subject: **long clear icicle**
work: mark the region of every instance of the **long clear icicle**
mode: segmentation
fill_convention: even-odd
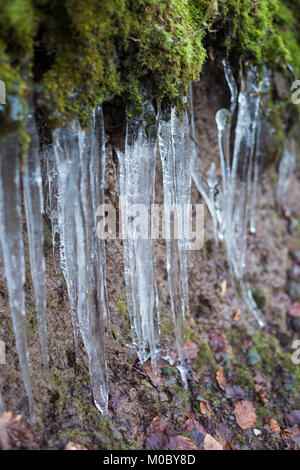
[[[55,250],[60,231],[58,219],[58,176],[54,151],[53,145],[49,145],[44,147],[41,151],[41,161],[44,172],[45,183],[47,188],[46,192],[45,203],[45,209],[47,214],[51,221],[52,241],[53,259],[55,264]]]
[[[253,299],[250,288],[244,280],[246,268],[247,242],[247,236],[249,220],[255,204],[255,198],[253,194],[253,189],[258,190],[258,183],[260,162],[261,142],[256,146],[257,130],[260,117],[260,103],[261,89],[258,82],[258,74],[255,67],[250,67],[246,64],[241,70],[240,76],[241,88],[238,95],[237,118],[234,134],[234,142],[232,158],[230,148],[230,136],[233,116],[236,108],[237,89],[229,63],[223,62],[227,82],[232,94],[230,111],[221,109],[216,116],[216,121],[218,129],[222,180],[222,198],[223,202],[222,213],[222,227],[226,248],[228,264],[239,284],[239,290],[245,302],[257,320],[259,325],[263,326],[264,322]]]
[[[247,242],[247,235],[249,216],[248,210],[250,194],[256,131],[260,97],[257,82],[257,71],[255,67],[251,67],[245,66],[245,70],[241,69],[240,77],[241,83],[241,87],[238,99],[238,110],[233,151],[231,175],[230,180],[230,191],[228,208],[231,219],[229,226],[226,227],[226,244],[228,259],[233,268],[235,276],[239,279],[243,279],[245,272],[246,264]]]
[[[176,116],[176,111],[173,107],[170,113],[169,120],[161,120],[159,126],[159,146],[162,166],[164,193],[165,223],[171,221],[169,228],[166,232],[167,236],[166,242],[167,250],[167,268],[172,312],[174,320],[176,340],[180,365],[184,367],[184,319],[189,310],[188,295],[188,279],[186,251],[188,247],[187,233],[188,235],[187,219],[184,215],[184,211],[190,203],[190,194],[192,165],[188,115],[184,112],[182,120]],[[176,207],[174,217],[170,221],[170,212]]]
[[[63,128],[55,131],[53,138],[58,177],[58,217],[60,229],[61,259],[62,267],[67,283],[76,338],[78,324],[87,354],[95,406],[103,413],[107,414],[108,402],[107,369],[104,339],[105,329],[105,320],[107,313],[105,275],[105,249],[104,240],[97,240],[97,207],[104,202],[104,182],[105,160],[103,116],[101,106],[93,114],[93,125],[87,135],[76,122],[69,128]]]
[[[264,97],[268,97],[270,86],[270,81],[267,68],[265,67],[263,71],[261,80],[259,84],[260,102],[258,111],[256,131],[255,148],[253,172],[253,178],[250,199],[250,232],[254,234],[256,231],[256,227],[259,208],[259,204],[261,191],[261,176],[263,164],[264,136],[264,118],[263,113]]]
[[[22,229],[21,193],[20,170],[20,152],[16,137],[12,136],[4,140],[0,141],[0,236],[4,265],[4,272],[6,279],[8,291],[10,311],[12,316],[14,331],[21,372],[29,403],[30,416],[34,417],[34,403],[30,375],[30,364],[25,322],[25,295],[24,291],[25,273],[24,248],[23,242]]]
[[[78,253],[79,284],[78,289],[78,317],[80,330],[88,355],[90,373],[95,405],[102,413],[107,414],[108,403],[107,368],[105,346],[105,326],[108,313],[105,274],[105,239],[97,237],[97,211],[99,206],[104,204],[104,183],[106,154],[105,148],[104,124],[101,105],[93,113],[93,124],[88,134],[80,132],[79,137],[80,172],[81,174],[80,189],[83,229],[79,234],[84,239],[79,244],[84,250],[84,254],[79,248]]]
[[[52,175],[49,178],[49,182],[55,174],[57,190],[55,197],[57,198],[57,214],[52,218],[57,217],[60,241],[60,251],[61,267],[66,280],[70,303],[75,343],[76,357],[78,354],[78,320],[77,316],[78,306],[78,267],[76,262],[77,258],[77,230],[82,229],[82,220],[76,221],[76,212],[80,203],[79,196],[79,162],[78,127],[75,123],[72,129],[67,127],[58,129],[54,132],[53,139],[53,146],[55,162],[55,168],[52,161],[50,167]]]
[[[296,167],[296,147],[295,142],[292,138],[291,140],[286,142],[284,150],[283,155],[280,162],[278,172],[277,195],[277,199],[284,211],[286,216],[289,217],[291,214],[291,209],[289,205],[288,198],[288,193],[291,180],[294,171]]]
[[[154,202],[157,138],[157,123],[147,127],[146,122],[141,120],[132,120],[127,123],[125,153],[118,152],[119,162],[120,201],[124,255],[124,266],[127,301],[130,320],[133,345],[141,362],[144,363],[150,356],[154,367],[156,363],[156,354],[159,342],[159,318],[157,300],[157,294],[155,278],[155,264],[153,246],[153,240],[151,239],[152,229],[151,206]],[[155,110],[151,110],[152,115]]]
[[[43,225],[43,201],[42,184],[39,149],[39,141],[33,112],[31,111],[28,116],[27,127],[31,140],[28,152],[26,158],[26,163],[23,167],[23,184],[25,209],[27,224],[31,273],[35,299],[39,334],[43,363],[46,369],[48,368],[47,328],[45,281],[44,240]]]

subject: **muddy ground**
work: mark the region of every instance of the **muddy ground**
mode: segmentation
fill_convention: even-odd
[[[126,305],[121,241],[107,241],[107,282],[110,316],[107,338],[109,382],[109,413],[106,420],[93,406],[85,353],[81,344],[79,365],[75,360],[71,320],[66,284],[60,271],[58,253],[52,254],[50,222],[45,218],[45,250],[47,269],[47,298],[49,330],[50,371],[48,377],[43,376],[28,257],[26,261],[26,291],[27,325],[31,359],[33,385],[36,402],[36,422],[29,421],[27,402],[19,370],[5,284],[2,276],[0,280],[0,338],[6,343],[7,363],[0,366],[0,383],[7,411],[22,415],[32,436],[14,445],[34,449],[62,448],[70,441],[90,449],[194,448],[253,449],[289,449],[300,448],[300,366],[292,363],[293,341],[300,338],[300,317],[288,315],[291,305],[300,300],[300,226],[300,192],[299,167],[293,176],[289,194],[292,216],[287,219],[276,202],[276,164],[264,172],[256,236],[249,235],[248,276],[255,297],[266,319],[267,326],[259,331],[252,317],[238,298],[226,265],[223,245],[215,246],[209,214],[205,213],[205,243],[202,250],[189,253],[190,314],[186,320],[185,332],[189,372],[188,389],[184,389],[178,370],[166,362],[159,362],[159,379],[154,380],[149,363],[143,368],[130,346],[129,320]],[[208,70],[203,76],[202,82],[193,88],[197,138],[203,167],[212,161],[219,162],[215,113],[221,107],[228,106],[228,94],[221,72],[212,77]],[[168,290],[164,243],[156,243],[156,259],[162,335],[162,348],[176,359]],[[106,201],[118,205],[116,171],[108,147]],[[158,158],[156,193],[158,202],[162,202],[161,170]],[[203,202],[193,184],[191,200],[194,204]]]

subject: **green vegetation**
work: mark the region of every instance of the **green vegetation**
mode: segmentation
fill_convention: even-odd
[[[300,72],[300,56],[298,24],[300,7],[299,1],[263,0],[254,2],[249,0],[66,0],[2,0],[0,8],[0,78],[6,82],[9,101],[8,117],[1,108],[0,119],[2,132],[7,133],[16,130],[26,114],[26,100],[34,82],[39,96],[38,104],[54,127],[77,117],[83,125],[88,125],[90,113],[97,103],[118,96],[122,98],[128,112],[140,112],[147,95],[160,102],[169,101],[180,109],[183,105],[182,97],[186,94],[189,82],[198,80],[206,57],[206,48],[212,34],[214,47],[223,48],[259,63],[272,63],[279,66],[290,63]]]

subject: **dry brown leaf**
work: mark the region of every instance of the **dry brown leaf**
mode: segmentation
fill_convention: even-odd
[[[285,429],[281,431],[281,435],[282,439],[290,438],[291,436],[291,430],[288,428]]]
[[[226,296],[227,290],[227,281],[225,278],[221,283],[221,291],[220,295],[222,299],[223,298]]]
[[[153,370],[152,364],[150,359],[144,363],[143,366],[144,371],[148,376],[154,385],[160,385],[162,377],[161,369],[167,366],[169,366],[169,362],[162,360],[158,360],[156,364],[156,371]]]
[[[30,438],[30,434],[26,428],[21,415],[14,415],[10,412],[4,412],[0,418],[0,449],[8,449],[18,447],[20,447],[25,440]]]
[[[207,433],[205,436],[204,440],[203,445],[204,450],[223,450],[223,449],[219,442],[215,439],[209,434]]]
[[[235,413],[236,421],[240,428],[243,429],[247,429],[251,427],[255,424],[257,418],[256,413],[256,411],[252,403],[248,401],[244,400],[235,403]]]
[[[272,433],[278,436],[280,435],[281,431],[281,429],[277,421],[273,418],[271,418],[269,423]]]
[[[204,402],[200,402],[200,410],[201,414],[205,416],[206,415],[211,413],[211,409],[210,405],[208,401]]]
[[[194,413],[190,413],[189,416],[188,420],[184,423],[183,428],[184,429],[191,433],[196,430],[204,436],[205,436],[207,432],[204,428],[197,420]]]
[[[195,343],[189,340],[188,339],[185,343],[184,351],[185,355],[185,359],[188,361],[190,361],[197,357],[197,355],[199,351],[199,346]]]
[[[226,378],[224,374],[224,370],[222,366],[221,366],[217,372],[216,375],[216,380],[219,387],[224,391],[225,391],[227,386],[227,382]]]
[[[266,405],[270,402],[269,401],[267,397],[267,393],[266,388],[264,385],[259,384],[255,384],[255,390],[256,392],[259,396],[263,404]]]
[[[78,444],[73,443],[72,441],[69,441],[65,447],[64,450],[87,450],[86,448]]]
[[[163,416],[156,416],[149,425],[146,429],[146,439],[145,446],[146,450],[161,450],[165,448],[169,441],[169,432],[168,423]]]
[[[235,312],[233,318],[233,320],[237,322],[238,321],[239,321],[241,311],[239,307],[238,307]]]
[[[165,450],[199,450],[194,441],[182,435],[178,435],[178,436],[171,437],[170,441]]]

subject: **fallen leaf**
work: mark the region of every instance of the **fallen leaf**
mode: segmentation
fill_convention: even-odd
[[[280,435],[281,431],[281,429],[277,421],[273,418],[271,418],[269,423],[270,427],[272,433],[278,436]]]
[[[211,348],[214,352],[219,352],[223,351],[226,345],[226,344],[225,340],[223,336],[215,333],[214,333],[210,336],[209,340],[209,344]]]
[[[215,439],[209,434],[206,434],[203,445],[204,450],[223,450],[223,449],[219,442]]]
[[[17,447],[20,447],[25,440],[30,438],[30,434],[26,428],[21,415],[14,415],[10,412],[4,412],[0,418],[0,449],[8,449]]]
[[[216,375],[216,380],[219,387],[224,391],[225,391],[227,386],[227,382],[226,378],[224,374],[224,370],[222,366],[221,366],[217,372]]]
[[[167,444],[169,440],[168,424],[166,420],[163,416],[156,416],[152,421],[146,429],[146,439],[145,446],[146,450],[160,450],[164,449]]]
[[[227,290],[227,281],[225,278],[221,283],[221,291],[220,295],[222,299],[223,298],[226,296]]]
[[[255,390],[256,392],[259,396],[263,404],[263,405],[267,405],[269,402],[268,398],[267,397],[267,393],[266,388],[264,385],[260,384],[255,384]]]
[[[200,383],[200,378],[196,373],[192,372],[192,374],[191,374],[193,379],[195,383]]]
[[[195,358],[196,358],[199,351],[199,346],[195,343],[189,340],[188,339],[185,343],[184,349],[185,359],[189,362]]]
[[[184,436],[180,435],[172,437],[171,437],[169,442],[165,448],[163,449],[166,450],[199,450],[194,441]]]
[[[168,362],[164,360],[158,360],[156,363],[156,371],[154,370],[150,359],[144,363],[143,366],[144,371],[148,376],[154,385],[160,385],[162,377],[162,374],[161,369],[167,366],[170,366]]]
[[[65,450],[87,450],[86,448],[80,445],[76,444],[71,441],[69,442],[68,442],[64,449]]]
[[[243,429],[247,429],[251,427],[255,424],[257,418],[256,413],[256,411],[252,403],[248,401],[244,400],[235,403],[235,413],[236,421],[240,428]]]
[[[201,433],[201,434],[206,435],[207,431],[205,429],[199,422],[196,418],[194,414],[195,413],[190,413],[188,420],[184,423],[183,428],[184,429],[191,433],[195,430],[196,430]]]
[[[300,303],[293,303],[289,308],[289,314],[291,317],[296,318],[300,317]]]
[[[290,438],[291,434],[291,430],[288,428],[287,428],[281,431],[281,438],[283,439]]]
[[[235,312],[233,318],[233,320],[237,322],[238,321],[239,321],[241,311],[239,307],[238,307]]]
[[[210,405],[208,401],[204,402],[200,402],[200,410],[201,414],[206,415],[211,413],[211,409]]]

